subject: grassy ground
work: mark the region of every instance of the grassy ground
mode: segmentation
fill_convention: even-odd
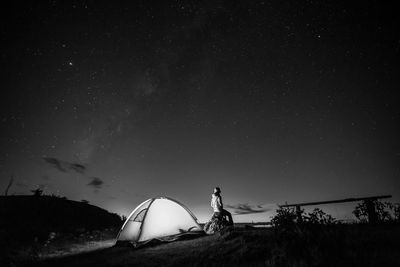
[[[110,228],[102,231],[98,230],[85,232],[78,234],[59,234],[55,235],[53,239],[50,240],[43,245],[39,247],[37,253],[38,258],[42,259],[65,256],[93,251],[104,248],[112,247],[115,243],[115,237],[119,230],[114,228]]]
[[[200,237],[193,239],[161,244],[154,246],[135,249],[128,247],[113,247],[100,249],[92,252],[69,256],[36,261],[27,264],[37,266],[171,266],[400,266],[400,227],[396,225],[369,226],[365,225],[335,225],[333,226],[322,226],[281,230],[265,229],[237,229],[220,234]]]

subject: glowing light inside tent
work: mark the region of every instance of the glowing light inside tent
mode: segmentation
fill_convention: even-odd
[[[127,224],[121,232],[118,239],[121,240],[136,240],[139,238],[141,222],[136,222],[132,221]]]
[[[190,211],[180,204],[168,198],[158,198],[145,201],[132,212],[123,226],[118,238],[118,240],[136,242],[146,241],[155,238],[160,238],[190,231],[202,231],[196,220],[190,212]]]
[[[143,202],[131,212],[131,213],[127,218],[121,229],[122,229],[119,234],[118,239],[119,240],[136,240],[139,238],[141,223],[142,222],[137,220],[138,215],[142,213],[147,209],[150,204],[152,199],[150,199]]]
[[[143,225],[142,230],[139,241],[143,241],[159,237],[173,235],[188,231],[191,229],[201,230],[197,223],[187,210],[175,202],[168,199],[156,199],[151,205],[146,215],[145,222]]]

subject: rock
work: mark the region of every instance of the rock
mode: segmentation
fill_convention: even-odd
[[[229,225],[228,221],[224,218],[218,218],[213,216],[204,226],[203,229],[206,233],[207,234],[213,234],[217,232],[219,232],[228,227]]]

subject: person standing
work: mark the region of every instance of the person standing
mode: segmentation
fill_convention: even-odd
[[[212,194],[211,201],[211,206],[213,209],[213,213],[214,211],[213,217],[216,218],[221,219],[226,216],[228,217],[228,221],[229,225],[233,226],[233,221],[231,213],[224,209],[221,195],[221,190],[219,187],[215,187],[214,189],[214,193]]]

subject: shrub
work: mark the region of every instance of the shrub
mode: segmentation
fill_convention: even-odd
[[[333,224],[336,223],[336,220],[330,215],[326,213],[320,209],[319,208],[315,208],[312,212],[307,214],[307,216],[304,221],[305,221],[312,224],[327,225]]]
[[[310,213],[304,213],[304,210],[300,210],[299,213],[293,208],[280,208],[275,212],[277,212],[275,216],[271,219],[272,226],[277,227],[284,228],[288,228],[292,227],[297,224],[308,225],[328,225],[337,223],[337,221],[330,215],[318,208],[316,208]]]
[[[374,206],[376,214],[376,218],[378,222],[399,222],[400,212],[400,204],[398,203],[394,204],[389,202],[383,202],[376,200],[372,201],[372,202]],[[364,202],[359,203],[354,210],[353,213],[358,220],[363,223],[368,222],[368,204],[366,201],[362,201]]]
[[[32,190],[30,191],[32,192],[34,196],[38,197],[42,196],[43,192],[43,190],[39,188],[38,189]]]
[[[393,204],[394,218],[396,222],[400,222],[400,203],[395,203],[397,204]]]
[[[276,212],[276,215],[271,219],[271,223],[273,227],[281,227],[286,228],[291,227],[295,224],[297,219],[297,215],[295,209],[293,208],[284,208],[280,207]]]

